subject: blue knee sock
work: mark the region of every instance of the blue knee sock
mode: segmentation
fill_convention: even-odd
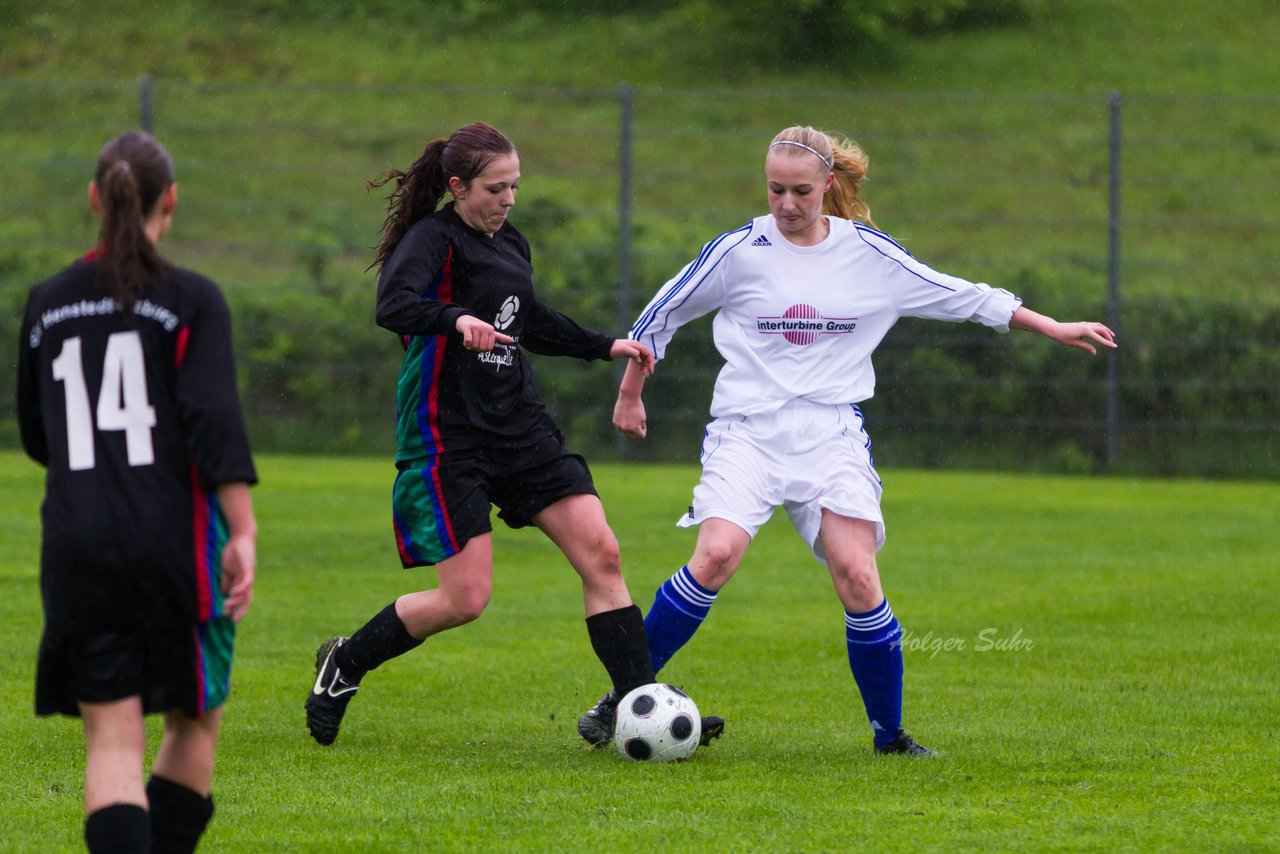
[[[701,586],[685,566],[660,586],[656,593],[654,602],[645,618],[645,628],[648,639],[654,674],[658,673],[671,657],[690,640],[705,618],[714,602],[717,594]]]
[[[901,725],[903,681],[903,658],[901,646],[901,628],[886,599],[880,605],[868,612],[857,614],[845,612],[847,649],[851,670],[860,691],[868,717],[872,725],[875,743],[884,744],[892,741]]]

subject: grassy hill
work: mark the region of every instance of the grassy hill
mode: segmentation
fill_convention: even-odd
[[[1058,267],[1098,266],[1106,249],[1107,93],[1126,95],[1125,217],[1131,293],[1169,294],[1169,268],[1207,255],[1218,265],[1205,272],[1243,295],[1278,258],[1268,253],[1240,270],[1238,252],[1275,226],[1277,191],[1272,180],[1280,146],[1280,102],[1273,97],[1280,12],[1273,2],[1031,2],[1028,21],[850,46],[838,60],[773,67],[759,53],[741,53],[693,20],[637,12],[562,16],[513,11],[517,3],[352,4],[259,0],[230,7],[180,0],[140,13],[138,4],[9,1],[0,12],[0,90],[6,106],[2,205],[19,216],[0,240],[80,246],[91,225],[80,198],[86,160],[103,136],[139,120],[135,83],[146,74],[157,79],[156,124],[178,156],[190,212],[171,245],[185,261],[209,264],[228,281],[271,282],[314,264],[317,252],[349,261],[337,279],[362,271],[380,217],[379,202],[363,193],[362,180],[414,156],[425,139],[479,116],[511,129],[527,158],[527,198],[570,199],[575,211],[550,210],[552,223],[589,231],[579,220],[614,217],[617,85],[637,86],[636,205],[642,246],[678,244],[654,265],[664,272],[708,237],[759,211],[758,150],[776,128],[798,122],[841,130],[862,140],[874,159],[869,194],[882,225],[944,269],[1016,284],[1029,268],[1051,282]],[[1175,293],[1199,293],[1201,276],[1173,275]],[[567,235],[579,244],[603,244],[613,237],[613,222],[602,235]],[[535,87],[554,87],[575,87],[562,99]]]
[[[63,79],[135,78],[144,74],[193,82],[316,82],[379,85],[463,83],[490,85],[612,86],[625,81],[639,86],[816,89],[1096,94],[1117,90],[1146,95],[1273,95],[1276,66],[1273,47],[1280,39],[1280,13],[1270,0],[1207,3],[1196,0],[1072,0],[1032,3],[1028,22],[990,28],[972,27],[875,47],[860,61],[861,45],[849,45],[849,61],[836,70],[814,67],[771,68],[759,57],[739,57],[717,44],[717,32],[697,30],[697,19],[680,21],[681,31],[651,12],[555,15],[527,13],[528,4],[458,1],[426,4],[289,2],[206,3],[182,0],[142,8],[138,3],[8,0],[1,9],[0,74]]]
[[[782,125],[805,123],[854,135],[873,157],[867,195],[877,222],[920,258],[944,271],[1008,287],[1050,314],[1095,315],[1103,310],[1109,276],[1109,93],[1122,93],[1121,326],[1140,364],[1135,395],[1162,396],[1141,410],[1180,426],[1208,408],[1234,425],[1243,417],[1197,395],[1225,378],[1195,371],[1214,359],[1187,354],[1188,329],[1156,315],[1166,301],[1244,303],[1280,311],[1280,241],[1280,98],[1274,97],[1280,12],[1273,2],[1023,2],[1025,19],[859,43],[819,60],[778,62],[758,43],[731,42],[700,18],[639,11],[608,15],[571,0],[563,13],[527,11],[548,5],[455,0],[426,4],[253,0],[230,7],[180,0],[152,8],[111,0],[98,4],[12,0],[0,7],[0,281],[11,304],[31,282],[82,250],[94,232],[83,189],[100,142],[139,121],[139,80],[154,79],[154,127],[177,157],[183,207],[165,251],[222,282],[238,312],[258,413],[304,411],[307,405],[344,406],[341,447],[360,448],[372,428],[350,425],[371,415],[360,390],[378,387],[395,355],[368,319],[370,251],[384,210],[364,181],[414,158],[426,140],[477,118],[509,131],[521,149],[525,178],[514,220],[531,238],[543,298],[592,326],[622,329],[647,297],[708,239],[763,211],[759,166],[764,144]],[[619,86],[634,86],[631,296],[619,307]],[[556,365],[539,370],[551,398],[569,388],[565,415],[598,432],[602,413],[581,400],[607,401],[611,376],[604,368]],[[1197,345],[1233,364],[1260,364],[1250,375],[1228,377],[1236,394],[1266,397],[1275,382],[1267,351],[1241,360],[1227,350],[1266,335],[1219,324]],[[713,358],[696,345],[676,369],[699,389],[661,411],[697,434]],[[1100,418],[1100,362],[1047,382],[1077,412]],[[957,377],[935,370],[923,381],[949,402]],[[284,369],[301,363],[313,371],[299,378]]]
[[[1253,295],[1256,280],[1280,260],[1271,249],[1241,270],[1239,254],[1276,225],[1275,169],[1280,148],[1280,101],[1273,97],[1280,8],[1270,2],[1033,2],[1026,21],[850,45],[834,59],[772,67],[763,52],[738,50],[698,19],[649,13],[562,15],[517,11],[526,5],[457,0],[426,4],[253,1],[231,7],[181,0],[141,11],[137,3],[9,0],[0,11],[0,104],[5,106],[1,205],[12,217],[0,241],[79,247],[91,225],[80,195],[87,160],[103,137],[138,120],[137,80],[156,78],[155,125],[179,157],[187,212],[170,250],[230,282],[306,278],[307,268],[336,260],[343,281],[363,270],[381,214],[379,200],[365,195],[362,180],[413,157],[427,138],[480,116],[509,129],[526,155],[526,198],[569,203],[542,211],[553,251],[571,240],[613,260],[619,84],[636,86],[636,216],[640,249],[672,248],[654,263],[656,279],[705,240],[760,211],[760,147],[779,127],[799,121],[859,137],[873,157],[869,195],[879,223],[943,269],[1020,285],[1029,270],[1052,291],[1064,268],[1077,268],[1066,290],[1078,290],[1080,266],[1097,271],[1106,251],[1108,92],[1125,94],[1126,284],[1143,294],[1198,294],[1203,278],[1228,279],[1228,294]],[[1206,255],[1214,265],[1189,275],[1177,270]],[[562,98],[541,87],[573,87]]]

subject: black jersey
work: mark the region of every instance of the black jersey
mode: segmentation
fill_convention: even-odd
[[[236,388],[229,310],[215,283],[183,269],[147,285],[146,294],[128,314],[95,284],[96,264],[90,256],[33,288],[28,299],[20,337],[18,411],[23,448],[46,469],[41,571],[47,630],[88,631],[111,627],[188,623],[220,616],[219,559],[227,528],[213,489],[224,482],[257,482]]]
[[[490,237],[468,226],[449,204],[411,226],[382,269],[379,281],[376,317],[378,324],[400,335],[406,351],[398,383],[398,462],[432,458],[446,446],[517,445],[554,427],[532,383],[533,371],[520,348],[539,354],[607,360],[614,338],[584,329],[569,318],[541,304],[535,296],[529,243],[509,221]],[[491,352],[466,351],[454,324],[463,313],[476,316],[515,340],[512,344],[496,344]]]

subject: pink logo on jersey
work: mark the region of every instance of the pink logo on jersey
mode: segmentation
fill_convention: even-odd
[[[757,317],[757,331],[763,334],[781,334],[788,343],[805,347],[815,342],[820,335],[841,334],[849,334],[855,329],[857,318],[839,317],[841,318],[825,317],[813,306],[802,304],[790,306],[781,316]]]

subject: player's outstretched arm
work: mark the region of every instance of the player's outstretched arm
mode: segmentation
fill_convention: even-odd
[[[1098,354],[1094,343],[1110,348],[1116,348],[1115,335],[1113,331],[1102,323],[1087,321],[1064,323],[1020,306],[1009,321],[1010,328],[1036,332],[1067,346],[1079,347],[1094,355]]]
[[[614,408],[613,424],[622,433],[632,438],[643,439],[647,432],[646,414],[642,398],[642,392],[646,376],[652,372],[652,365],[646,370],[639,360],[634,359],[628,362],[619,390],[618,398]]]
[[[227,519],[229,534],[222,554],[222,588],[224,595],[224,611],[236,622],[243,618],[251,602],[256,572],[256,522],[254,517],[248,483],[235,482],[219,485],[216,491],[219,502]]]

